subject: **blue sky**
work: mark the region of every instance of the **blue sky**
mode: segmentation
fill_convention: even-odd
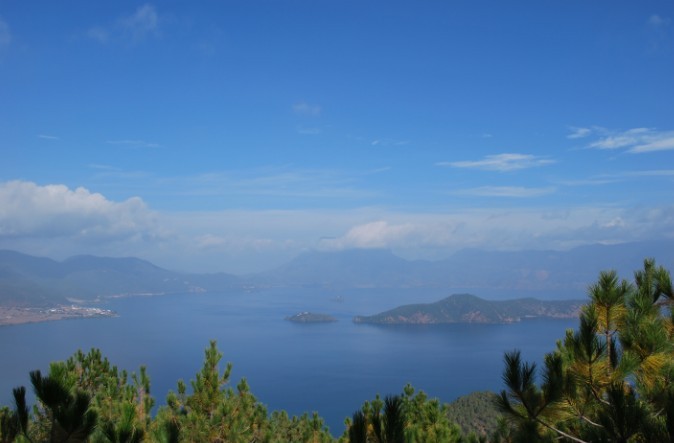
[[[173,269],[246,273],[275,266],[305,250],[386,247],[407,258],[438,259],[466,247],[489,249],[564,249],[595,242],[609,243],[674,237],[674,1],[451,2],[353,1],[96,2],[0,1],[0,247],[58,258],[81,253],[119,256],[136,255]]]

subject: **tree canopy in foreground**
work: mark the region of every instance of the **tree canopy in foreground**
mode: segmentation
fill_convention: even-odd
[[[559,439],[578,442],[656,442],[674,441],[674,296],[669,272],[651,259],[646,259],[642,270],[635,272],[633,283],[620,280],[614,271],[601,272],[597,282],[589,288],[589,302],[582,311],[578,331],[569,330],[563,340],[558,341],[556,349],[547,355],[540,376],[535,364],[522,361],[518,350],[506,354],[503,378],[506,388],[498,395],[497,404],[509,424],[506,440],[516,442],[555,441]]]

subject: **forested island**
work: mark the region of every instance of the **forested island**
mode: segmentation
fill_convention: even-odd
[[[570,318],[577,317],[580,313],[581,307],[587,302],[579,300],[544,301],[531,298],[497,301],[486,300],[471,294],[455,294],[437,302],[428,304],[413,304],[402,306],[371,316],[356,316],[353,321],[357,323],[384,324],[438,324],[461,323],[511,323],[532,318]]]

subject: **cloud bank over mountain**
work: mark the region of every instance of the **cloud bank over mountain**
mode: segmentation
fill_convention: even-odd
[[[169,268],[202,271],[253,272],[273,267],[307,250],[390,249],[407,258],[440,259],[466,247],[493,250],[548,249],[563,250],[582,245],[597,243],[609,244],[674,237],[674,206],[632,208],[606,207],[536,208],[470,208],[448,212],[402,212],[373,208],[358,208],[339,211],[311,210],[260,211],[249,210],[181,212],[153,210],[138,196],[118,202],[83,188],[71,189],[64,185],[39,185],[32,182],[13,181],[0,184],[0,247],[61,258],[75,254],[137,255]]]

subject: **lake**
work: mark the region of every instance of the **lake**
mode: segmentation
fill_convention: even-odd
[[[115,310],[120,317],[61,321],[0,327],[0,403],[10,405],[12,388],[19,385],[29,386],[28,372],[35,369],[47,370],[50,361],[66,359],[78,349],[100,348],[112,363],[130,372],[145,364],[151,379],[151,389],[157,405],[162,405],[169,390],[175,390],[177,379],[191,380],[201,367],[205,349],[213,338],[224,355],[221,369],[227,361],[233,363],[232,384],[242,377],[247,378],[253,394],[271,410],[284,409],[291,414],[316,411],[325,419],[334,436],[344,431],[343,420],[376,394],[397,394],[407,382],[446,403],[476,390],[500,390],[503,353],[518,347],[526,359],[541,362],[545,353],[552,350],[567,328],[576,328],[578,320],[530,320],[507,325],[377,326],[351,323],[354,315],[370,315],[402,304],[437,301],[454,291],[423,289],[357,289],[345,291],[270,289],[248,292],[239,291],[217,294],[192,294],[114,299],[98,306]],[[302,311],[330,314],[338,319],[336,323],[300,324],[285,321],[284,317]]]

